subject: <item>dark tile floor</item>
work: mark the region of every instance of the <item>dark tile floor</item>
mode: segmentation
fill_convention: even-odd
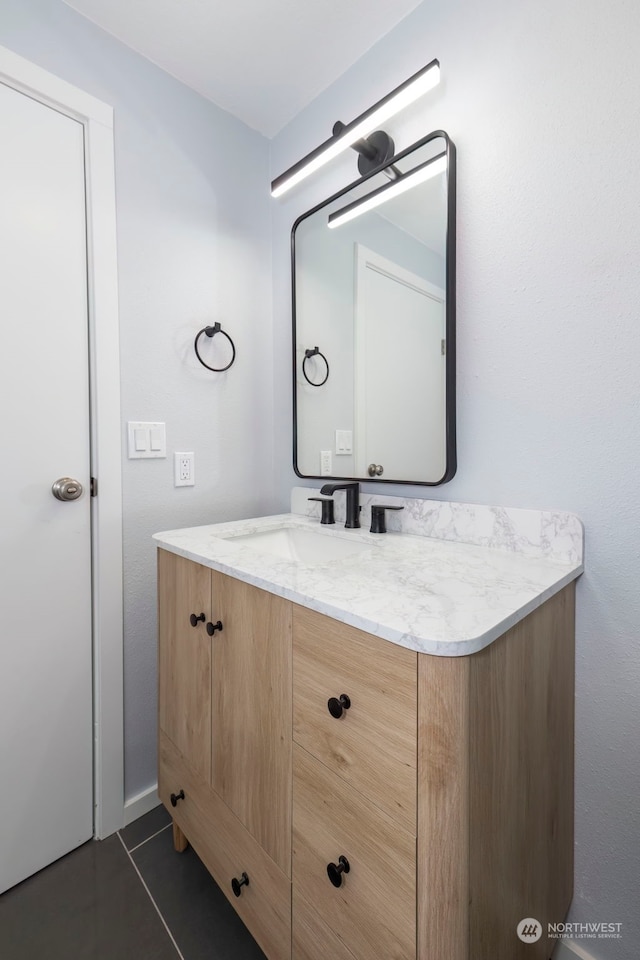
[[[198,960],[265,960],[264,955],[191,848],[179,855],[174,851],[169,815],[160,806],[103,842],[89,842],[0,896],[0,960]]]

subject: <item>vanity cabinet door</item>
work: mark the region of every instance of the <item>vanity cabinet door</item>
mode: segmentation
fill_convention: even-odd
[[[214,789],[284,873],[290,877],[291,834],[291,602],[232,578],[213,571],[213,619],[221,621],[223,629],[215,633],[213,640],[212,780]]]
[[[294,943],[305,944],[305,931],[298,928],[301,922],[309,932],[308,910],[314,910],[319,918],[316,929],[325,924],[358,960],[416,960],[416,840],[385,813],[350,787],[296,744],[294,750],[294,798],[293,875],[294,902],[305,901],[294,912]],[[304,957],[304,950],[296,950],[294,960]]]
[[[294,610],[293,674],[294,678],[294,740],[352,786],[396,820],[401,827],[415,836],[416,830],[417,707],[417,653],[366,633],[295,604]],[[349,705],[341,709],[340,697],[347,696]]]
[[[159,747],[159,796],[222,890],[270,960],[289,960],[291,949],[291,883],[213,790],[189,768],[171,742],[161,732]],[[170,794],[175,796],[184,793],[173,808]]]
[[[211,572],[208,568],[160,549],[158,553],[159,657],[159,726],[194,770],[206,781],[210,780],[211,734],[211,639],[207,634],[205,625],[211,615]],[[198,619],[192,624],[192,615]]]

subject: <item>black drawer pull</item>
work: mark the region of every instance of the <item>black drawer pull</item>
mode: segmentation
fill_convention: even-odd
[[[182,788],[178,794],[171,793],[170,800],[172,807],[177,807],[178,800],[185,799],[185,794]]]
[[[206,627],[207,632],[209,636],[213,636],[216,630],[221,631],[223,630],[223,624],[219,619],[215,624],[211,622],[207,622]]]
[[[336,887],[340,887],[342,884],[342,874],[350,872],[350,866],[346,857],[340,856],[338,859],[338,865],[332,862],[327,865],[327,874],[332,884]]]
[[[328,710],[332,717],[339,719],[343,714],[344,710],[349,710],[351,703],[349,696],[345,694],[341,694],[339,698],[332,697],[327,701]]]
[[[231,882],[232,889],[235,896],[238,897],[240,896],[242,891],[241,889],[243,885],[249,885],[249,879],[245,871],[241,875],[241,879],[233,878]]]
[[[207,619],[204,612],[198,616],[194,613],[191,614],[189,619],[192,627],[196,627],[199,622],[203,622]]]

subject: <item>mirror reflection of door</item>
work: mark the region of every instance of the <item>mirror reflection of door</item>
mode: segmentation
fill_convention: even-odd
[[[366,476],[370,464],[376,464],[378,475],[384,477],[438,477],[444,473],[446,456],[444,422],[445,398],[445,292],[419,276],[360,244],[356,244],[355,343],[355,414],[356,476]]]

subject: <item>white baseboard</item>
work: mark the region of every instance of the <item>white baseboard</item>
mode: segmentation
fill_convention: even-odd
[[[124,805],[124,827],[150,811],[160,804],[160,802],[157,791],[157,784],[155,784],[126,801]]]
[[[552,960],[599,960],[595,955],[586,951],[582,946],[571,940],[560,940],[553,954]]]

